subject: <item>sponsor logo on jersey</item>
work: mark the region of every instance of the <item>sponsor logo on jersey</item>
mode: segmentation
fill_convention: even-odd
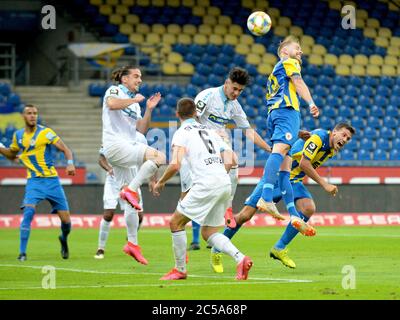
[[[223,125],[227,124],[229,121],[229,119],[227,119],[217,116],[213,114],[210,114],[208,118],[210,121],[218,124]]]
[[[317,146],[314,142],[310,142],[307,146],[305,150],[312,154],[314,153],[317,148]]]
[[[127,116],[135,120],[137,120],[137,115],[136,111],[132,110],[128,108],[124,109],[121,111]]]

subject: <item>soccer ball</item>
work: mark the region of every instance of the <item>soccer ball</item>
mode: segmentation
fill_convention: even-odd
[[[272,25],[270,16],[264,12],[260,11],[256,11],[251,14],[248,18],[247,22],[247,26],[249,30],[253,35],[257,36],[261,36],[266,34],[270,29]]]

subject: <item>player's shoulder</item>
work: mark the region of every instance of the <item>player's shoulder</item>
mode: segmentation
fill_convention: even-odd
[[[212,88],[208,88],[204,90],[197,94],[197,95],[195,98],[195,102],[200,101],[198,100],[207,101],[217,93],[218,93],[218,88],[220,87],[214,87]]]
[[[316,129],[311,132],[312,135],[316,135],[317,136],[323,140],[328,136],[329,136],[329,131],[324,129],[318,128],[320,129]]]
[[[105,93],[105,95],[111,95],[109,94],[116,95],[120,95],[122,92],[121,88],[118,87],[120,86],[114,85],[110,85],[112,86],[108,87]]]

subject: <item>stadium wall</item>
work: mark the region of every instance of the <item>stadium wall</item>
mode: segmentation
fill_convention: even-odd
[[[400,185],[396,184],[391,185],[378,184],[376,185],[339,185],[339,194],[335,198],[330,196],[318,186],[314,185],[309,185],[308,187],[316,202],[317,206],[317,212],[354,213],[361,213],[365,212],[378,213],[399,212],[398,197],[400,193]],[[65,185],[64,189],[68,198],[71,212],[75,214],[101,214],[103,210],[103,185]],[[180,192],[180,185],[168,185],[160,197],[156,198],[149,193],[146,186],[142,187],[144,203],[144,208],[146,213],[172,213],[176,206]],[[0,186],[0,214],[20,214],[19,207],[22,201],[24,194],[24,186],[3,186]],[[234,211],[238,211],[242,207],[245,200],[254,188],[254,185],[239,185],[237,191],[234,202]],[[44,200],[37,208],[37,213],[50,213],[50,205]],[[278,203],[278,207],[282,212],[286,212],[282,203]]]

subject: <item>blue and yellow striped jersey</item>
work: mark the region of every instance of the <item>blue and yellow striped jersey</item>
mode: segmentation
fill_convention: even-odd
[[[325,130],[321,129],[317,129],[311,132],[311,137],[306,141],[299,139],[295,142],[290,152],[292,159],[292,166],[291,170],[290,177],[291,182],[300,182],[304,179],[305,173],[300,167],[300,161],[302,156],[304,155],[304,157],[311,161],[312,166],[316,169],[326,161],[334,156],[335,154],[334,148],[329,146],[330,131]]]
[[[295,59],[290,58],[286,58],[279,61],[275,66],[272,72],[268,78],[267,85],[266,104],[269,112],[274,109],[288,107],[292,107],[299,112],[299,101],[294,84],[290,79],[293,75],[301,75],[301,68],[299,62]]]
[[[51,155],[50,144],[55,144],[60,139],[52,129],[39,125],[38,125],[35,131],[31,133],[27,133],[24,128],[16,131],[14,134],[12,143],[10,146],[10,150],[20,152],[19,159],[27,169],[27,178],[40,177],[57,177],[58,175],[56,170],[53,164],[53,160]]]

